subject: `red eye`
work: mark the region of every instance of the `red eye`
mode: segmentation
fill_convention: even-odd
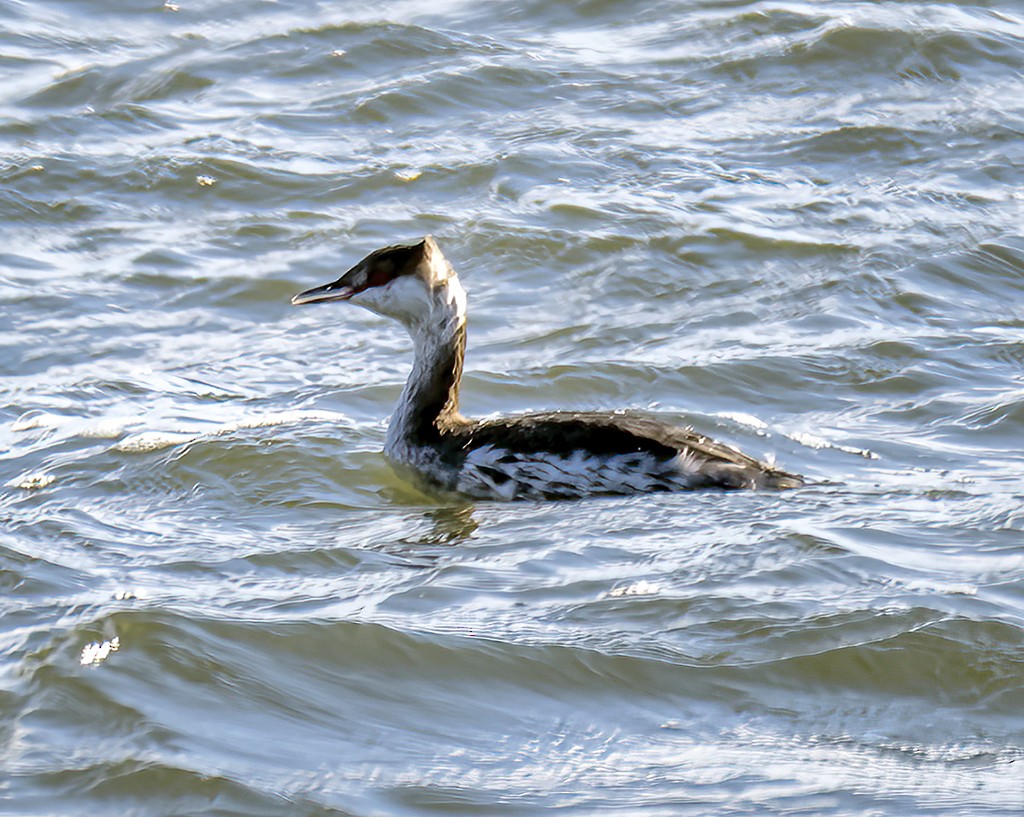
[[[388,283],[391,279],[390,270],[378,266],[368,275],[365,288],[382,286]]]

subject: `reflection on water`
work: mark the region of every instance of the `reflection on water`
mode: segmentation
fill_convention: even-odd
[[[472,504],[453,506],[443,506],[432,511],[427,515],[433,524],[431,532],[419,541],[423,544],[446,544],[457,545],[469,539],[478,527],[478,523],[473,516],[474,508]]]
[[[0,473],[0,712],[5,800],[18,815],[79,814],[581,814],[1019,814],[1022,788],[1022,395],[1024,271],[1020,169],[1024,20],[1013,3],[681,4],[567,3],[127,4],[96,0],[81,4],[19,4],[2,9],[0,339],[3,344]],[[539,504],[467,503],[423,495],[394,474],[380,455],[387,418],[410,366],[410,342],[384,320],[343,306],[300,313],[287,305],[292,293],[334,276],[377,246],[433,232],[470,290],[470,337],[462,401],[471,415],[557,408],[645,408],[810,476],[811,485],[785,494],[667,495]]]

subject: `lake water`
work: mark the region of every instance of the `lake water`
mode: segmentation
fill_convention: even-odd
[[[58,1],[0,3],[0,519],[0,813],[15,815],[628,815],[1020,815],[1024,809],[1024,15],[1020,2],[480,2]],[[290,308],[290,295],[334,278],[373,248],[434,233],[470,291],[470,339],[462,406],[471,415],[557,408],[644,408],[807,474],[813,484],[791,493],[680,494],[556,503],[460,503],[421,495],[394,476],[380,454],[388,416],[410,365],[410,344],[397,327],[353,307]]]

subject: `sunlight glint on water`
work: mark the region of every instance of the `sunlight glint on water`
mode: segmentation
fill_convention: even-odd
[[[1024,435],[1024,216],[1021,194],[1024,17],[1013,3],[503,3],[172,3],[143,6],[98,0],[77,4],[17,4],[1,9],[0,340],[6,347],[0,439],[0,644],[0,791],[12,814],[263,815],[580,814],[1018,815],[1022,804]],[[388,415],[408,371],[410,344],[391,324],[344,305],[293,311],[292,294],[331,279],[378,245],[434,234],[471,293],[463,410],[474,415],[557,408],[645,408],[808,475],[813,484],[786,494],[693,494],[542,504],[460,503],[426,496],[399,480],[380,455]]]

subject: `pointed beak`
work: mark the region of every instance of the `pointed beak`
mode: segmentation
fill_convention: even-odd
[[[292,297],[291,304],[296,305],[343,300],[348,300],[358,291],[340,280],[332,283],[306,290]]]

